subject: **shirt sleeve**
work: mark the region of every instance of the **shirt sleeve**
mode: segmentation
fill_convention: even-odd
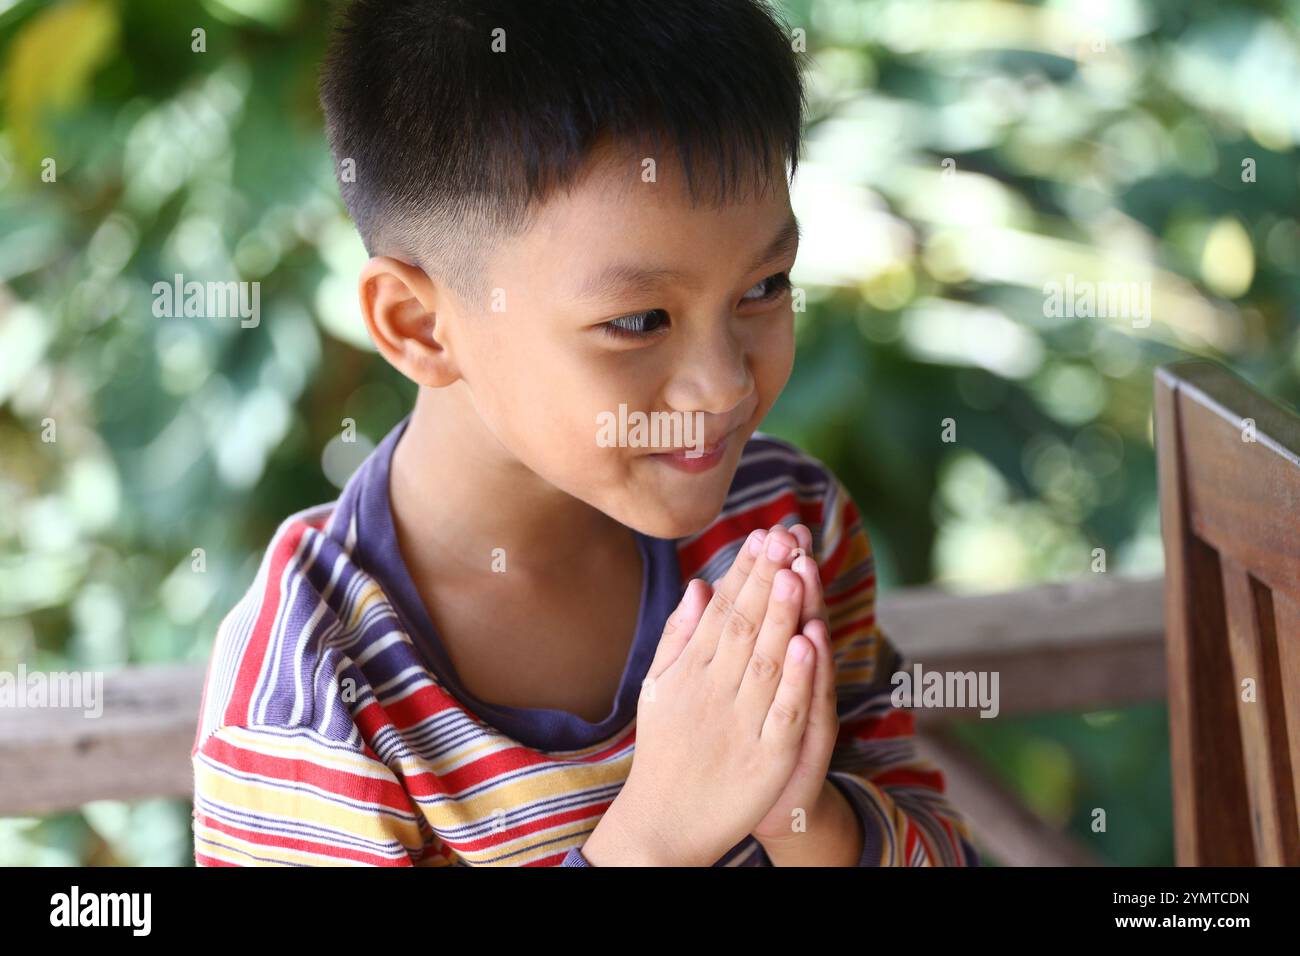
[[[559,865],[571,867],[589,867],[592,866],[582,853],[580,849],[575,847],[570,849]]]
[[[221,726],[202,741],[192,754],[194,777],[193,823],[196,866],[437,866],[451,863],[438,840],[392,770],[379,760],[349,744],[329,739],[308,728]]]
[[[916,753],[913,712],[891,705],[892,676],[907,665],[875,620],[876,579],[872,548],[856,506],[839,480],[830,471],[819,539],[813,541],[824,590],[835,665],[840,728],[827,779],[846,796],[861,821],[865,844],[858,866],[921,865],[978,866],[979,862],[967,824],[945,797],[942,773]]]

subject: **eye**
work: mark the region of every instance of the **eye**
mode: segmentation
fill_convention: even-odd
[[[649,311],[621,317],[605,323],[600,327],[608,334],[620,338],[646,338],[667,329],[668,316],[664,310],[657,309]]]
[[[792,287],[788,272],[782,272],[766,278],[753,286],[742,300],[752,302],[776,299]],[[754,296],[748,295],[755,290],[764,290],[760,295]]]

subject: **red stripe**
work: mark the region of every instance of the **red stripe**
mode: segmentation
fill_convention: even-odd
[[[855,740],[868,741],[904,737],[914,734],[914,716],[911,711],[900,708],[892,708],[882,717],[864,718],[843,723],[842,722],[836,744],[849,744]]]
[[[693,542],[677,549],[683,581],[691,578],[713,558],[718,552],[744,538],[755,529],[767,529],[792,517],[814,529],[822,522],[822,502],[818,499],[801,499],[792,491],[788,491],[769,502],[730,516],[718,522]]]
[[[406,729],[445,711],[462,709],[448,692],[436,684],[429,683],[412,691],[402,698],[384,705],[373,697],[364,707],[354,713],[353,719],[365,740],[373,740],[386,728]]]
[[[449,795],[469,789],[523,769],[539,766],[551,766],[555,764],[554,758],[526,746],[515,744],[491,751],[440,774],[430,770],[403,775],[401,779],[406,791],[414,797]],[[635,742],[635,729],[616,738],[609,745],[581,758],[571,758],[574,763],[597,763],[623,752]],[[502,736],[501,741],[508,742],[509,738]],[[475,743],[481,742],[481,738],[476,738]]]
[[[522,769],[540,766],[553,766],[557,761],[552,757],[520,744],[493,751],[461,765],[437,778],[445,787],[446,791],[452,793],[468,789]],[[609,746],[576,761],[580,763],[597,763],[626,750],[635,740],[634,734],[621,736]]]
[[[195,858],[196,862],[196,866],[219,867],[235,867],[239,864],[218,860],[196,851]]]
[[[240,725],[248,723],[248,707],[264,661],[271,630],[279,610],[281,594],[280,583],[284,570],[296,552],[302,537],[309,527],[305,522],[298,521],[291,524],[274,548],[268,573],[260,612],[248,645],[244,652],[223,722],[229,725]]]
[[[779,522],[794,510],[795,497],[788,492],[766,505],[757,507],[720,521],[708,529],[700,538],[678,549],[678,557],[682,580],[689,580],[718,552],[746,536],[756,528],[767,528]]]
[[[955,858],[961,866],[964,856],[961,847],[953,828],[948,820],[942,817],[937,818],[947,838],[948,845],[955,851]],[[936,856],[936,860],[942,858]]]
[[[525,866],[545,866],[550,867],[559,866],[567,855],[567,850],[543,858],[533,863],[525,864]]]
[[[527,821],[510,827],[492,831],[489,835],[476,840],[464,841],[457,841],[452,844],[458,853],[463,855],[480,850],[490,850],[499,845],[529,834],[535,833],[568,823],[590,820],[593,815],[602,815],[612,804],[612,800],[575,808]]]
[[[904,832],[903,837],[903,841],[904,850],[901,862],[905,865],[910,865],[913,851],[918,837],[916,830],[912,825],[909,819],[903,814],[903,826]]]
[[[835,549],[823,564],[825,578],[833,581],[840,573],[853,538],[846,534],[842,534],[839,542]]]
[[[875,615],[869,614],[864,618],[852,620],[847,624],[834,628],[831,632],[832,643],[840,643],[848,636],[860,631],[871,632],[875,626]]]
[[[842,592],[832,595],[827,595],[825,600],[828,607],[840,604],[852,597],[870,588],[874,588],[876,581],[876,576],[872,572],[856,584]]]
[[[230,769],[254,773],[288,783],[303,783],[316,786],[332,794],[357,800],[362,800],[403,813],[409,813],[412,808],[405,790],[395,781],[374,778],[319,766],[307,760],[265,755],[239,747],[214,735],[203,745],[203,752]]]
[[[917,826],[918,839],[925,852],[925,860],[932,866],[936,866],[942,864],[943,856],[937,852],[935,846],[923,831]]]
[[[895,785],[912,786],[923,786],[943,793],[944,785],[941,774],[937,771],[925,771],[908,768],[894,768],[880,773],[870,778],[872,782],[882,787]]]
[[[225,824],[204,815],[203,819],[207,826],[231,836],[246,840],[260,846],[316,853],[335,858],[350,860],[374,866],[395,867],[412,866],[409,855],[404,855],[397,860],[384,856],[349,847],[342,847],[301,838],[263,833]]]
[[[853,532],[859,520],[859,514],[851,498],[841,489],[841,497],[840,520],[838,526],[840,530],[840,540],[834,552],[824,563],[827,569],[826,573],[832,580],[841,573],[842,566],[850,547],[859,535]]]

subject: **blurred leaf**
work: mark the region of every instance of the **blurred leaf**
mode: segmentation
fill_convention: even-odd
[[[43,155],[43,141],[40,125],[48,109],[66,110],[84,98],[91,75],[113,53],[118,27],[116,11],[110,0],[71,0],[55,5],[33,17],[20,31],[13,41],[5,68],[4,91],[9,113],[9,121],[20,162],[25,165],[33,163]]]

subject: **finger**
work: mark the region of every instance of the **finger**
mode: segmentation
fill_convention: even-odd
[[[716,587],[691,644],[690,653],[700,655],[701,660],[706,663],[712,659],[723,627],[752,571],[764,552],[768,532],[757,528],[747,538],[739,550],[731,568]]]
[[[801,630],[812,620],[826,617],[826,609],[819,568],[810,554],[804,553],[794,558],[791,568],[800,578],[803,584],[803,604],[799,624]]]
[[[722,620],[741,589],[761,551],[768,531],[761,529],[756,529],[749,534],[738,550],[737,554],[727,572],[714,586],[713,596],[701,622],[711,628]]]
[[[807,724],[811,707],[811,695],[815,666],[813,645],[800,633],[790,639],[782,670],[781,679],[763,724],[761,738],[780,751],[788,748],[794,750],[794,761],[798,760],[800,742]]]
[[[810,530],[807,525],[800,523],[796,523],[790,529],[795,536],[798,542],[798,546],[802,549],[805,554],[812,554],[812,535]]]
[[[736,554],[727,570],[713,585],[715,589],[720,588],[725,584],[733,583],[737,593],[761,549],[767,533],[767,529],[755,529],[747,535],[738,548]]]
[[[809,720],[805,733],[804,752],[827,758],[834,747],[838,733],[838,705],[835,676],[835,664],[827,626],[823,620],[815,619],[801,632],[815,647],[816,662]]]
[[[676,660],[696,629],[711,595],[712,590],[707,582],[699,578],[691,578],[680,602],[666,623],[653,660],[647,674],[646,680],[656,679]]]
[[[815,668],[809,705],[809,715],[801,740],[797,762],[791,780],[798,778],[813,781],[824,779],[830,768],[839,733],[834,662],[824,621],[816,620],[802,634],[814,646]]]
[[[737,687],[751,655],[771,597],[772,584],[777,571],[788,566],[790,554],[795,544],[795,538],[783,528],[778,527],[767,534],[760,553],[754,560],[753,566],[739,593],[726,609],[727,615],[709,620],[707,611],[697,635],[702,647],[711,642],[713,650],[709,663],[721,656],[718,673],[724,685]]]
[[[839,735],[838,707],[834,660],[825,623],[820,620],[816,620],[800,632],[814,647],[815,667],[808,720],[803,733],[795,774],[804,774],[810,779],[822,779],[829,769]]]
[[[760,728],[773,699],[782,674],[783,662],[791,640],[798,630],[798,620],[801,604],[801,584],[798,576],[788,569],[779,569],[776,574],[769,604],[749,659],[733,664],[728,656],[735,645],[728,643],[722,645],[710,668],[717,669],[719,683],[723,683],[735,692],[737,706],[743,713],[752,714],[756,731]],[[723,670],[723,660],[733,670]]]

